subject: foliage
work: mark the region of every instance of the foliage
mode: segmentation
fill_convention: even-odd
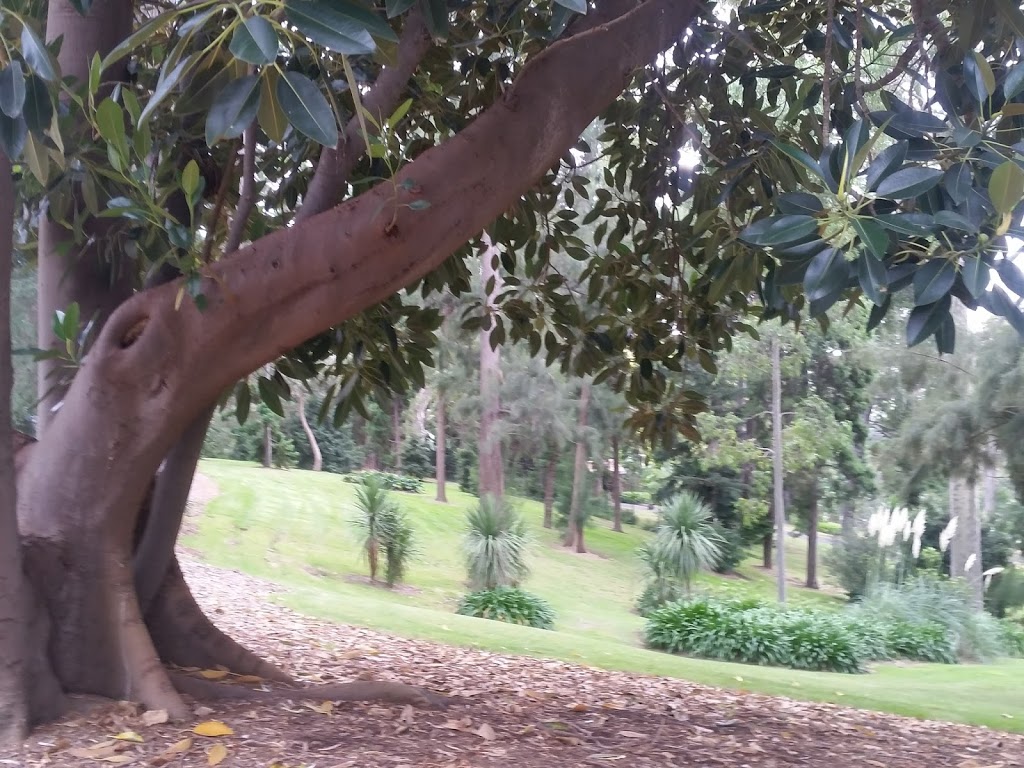
[[[384,557],[386,583],[391,587],[403,578],[409,563],[416,553],[413,530],[406,514],[390,499],[388,491],[377,477],[370,477],[356,490],[356,506],[359,514],[351,521],[361,538],[361,548],[368,562],[371,581],[376,581],[382,553]]]
[[[823,554],[823,560],[832,576],[852,601],[866,595],[871,584],[878,580],[881,560],[881,548],[876,537],[872,536],[852,534],[844,537]]]
[[[746,556],[747,551],[742,532],[738,530],[726,527],[721,523],[716,521],[712,526],[718,538],[719,554],[713,568],[718,573],[725,574],[733,572]]]
[[[648,506],[653,503],[652,497],[648,492],[642,491],[622,491],[620,497],[621,502],[624,504]]]
[[[392,473],[367,470],[362,470],[343,477],[345,482],[362,485],[372,482],[388,490],[410,493],[422,493],[423,483],[419,478],[409,477]]]
[[[402,470],[404,474],[420,479],[433,477],[435,470],[435,450],[421,437],[414,437],[405,441],[402,450]]]
[[[995,616],[1001,618],[1024,606],[1024,569],[1017,567],[1010,567],[993,576],[991,583],[985,594],[985,608]]]
[[[819,521],[817,526],[819,533],[821,533],[833,536],[839,536],[842,532],[841,524],[831,521],[823,521]]]
[[[635,602],[635,610],[641,617],[647,617],[654,611],[668,604],[676,602],[685,598],[687,594],[679,583],[672,579],[656,577],[649,577],[640,595]],[[642,561],[649,557],[649,551],[641,548],[640,555]]]
[[[547,602],[535,595],[515,587],[499,586],[492,589],[477,591],[463,597],[460,602],[457,613],[478,618],[489,619],[541,629],[554,629],[555,613]]]
[[[385,525],[383,545],[385,558],[385,581],[391,587],[404,580],[409,564],[419,553],[415,541],[415,533],[406,511],[396,505],[392,505],[388,511]]]
[[[667,578],[677,580],[687,593],[693,580],[699,571],[714,568],[721,558],[723,543],[712,522],[710,509],[693,493],[684,491],[664,503],[660,510],[660,522],[653,539],[645,548],[644,560],[652,577],[656,579]]]
[[[1000,627],[1002,634],[1002,643],[1006,651],[1007,655],[1018,658],[1024,658],[1024,624],[1008,619],[1001,619],[998,626]]]
[[[467,513],[467,529],[463,541],[463,549],[470,588],[475,591],[493,590],[498,587],[517,587],[529,572],[526,561],[527,539],[525,522],[507,500],[486,496],[480,499],[476,507]]]

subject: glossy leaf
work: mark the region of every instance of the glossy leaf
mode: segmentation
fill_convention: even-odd
[[[16,118],[22,114],[26,93],[25,79],[21,64],[18,60],[13,60],[7,67],[0,71],[0,112],[12,118]]]
[[[53,105],[49,89],[46,84],[38,75],[32,74],[26,80],[26,94],[23,109],[23,116],[29,130],[36,131],[43,131],[49,128],[53,114]]]
[[[793,192],[780,195],[777,199],[776,204],[780,213],[803,215],[811,215],[822,212],[824,208],[823,204],[818,198],[811,194],[803,192]]]
[[[941,180],[943,173],[941,169],[914,166],[901,169],[887,176],[878,183],[875,192],[880,197],[898,200],[910,199],[926,192],[936,186]]]
[[[888,279],[887,271],[883,263],[869,254],[864,253],[860,256],[857,262],[858,281],[864,294],[877,306],[886,301],[889,295],[887,291]]]
[[[33,176],[38,180],[39,184],[45,187],[49,177],[50,164],[49,157],[43,144],[34,134],[29,133],[26,139],[24,150],[24,158]]]
[[[744,241],[757,246],[770,246],[796,242],[816,232],[818,227],[818,221],[814,217],[805,215],[787,215],[783,214],[767,217],[751,224],[742,231],[739,236]]]
[[[912,310],[907,322],[906,330],[907,346],[912,347],[920,343],[935,333],[948,315],[951,304],[951,298],[947,295],[934,303],[916,307]]]
[[[221,140],[234,138],[241,135],[248,126],[255,119],[259,104],[259,78],[255,75],[249,75],[229,84],[218,95],[208,114],[206,124],[206,142],[211,147]]]
[[[921,236],[933,233],[936,228],[935,219],[931,215],[919,213],[898,213],[896,214],[884,214],[876,217],[875,221],[887,229],[901,235],[916,236]]]
[[[287,18],[301,33],[317,43],[343,55],[362,55],[371,53],[376,49],[376,45],[370,33],[365,26],[325,2],[314,0],[287,0],[286,5]]]
[[[165,69],[162,70],[153,94],[142,111],[137,124],[144,122],[155,110],[177,85],[194,60],[194,55],[181,60],[169,70]]]
[[[955,203],[960,204],[966,200],[974,180],[970,165],[964,162],[953,164],[945,173],[942,181],[943,187]]]
[[[96,112],[96,125],[101,137],[117,151],[123,161],[127,161],[129,153],[125,127],[125,114],[121,107],[111,99],[107,98],[98,105]]]
[[[979,226],[961,214],[954,211],[946,210],[942,210],[935,213],[934,218],[936,225],[946,229],[952,229],[973,234],[979,232]]]
[[[996,271],[1000,279],[1010,291],[1019,297],[1024,298],[1024,274],[1013,260],[1005,257],[996,263]]]
[[[956,275],[956,267],[952,261],[941,257],[931,259],[918,268],[914,275],[914,304],[918,306],[935,303],[948,294],[955,281]]]
[[[905,162],[908,146],[907,141],[901,141],[883,150],[868,167],[866,174],[867,191],[873,192],[880,181],[894,172]]]
[[[258,123],[268,138],[276,143],[281,144],[288,126],[288,121],[278,99],[276,88],[280,76],[276,69],[268,68],[262,75],[260,83],[260,101],[258,111]]]
[[[9,158],[16,160],[21,157],[28,131],[27,125],[23,115],[16,118],[12,118],[0,113],[0,147]]]
[[[335,147],[340,139],[334,114],[326,99],[314,83],[307,77],[299,73],[289,71],[277,82],[276,93],[279,102],[294,129],[325,147]]]
[[[804,290],[809,301],[815,301],[823,299],[841,290],[846,286],[850,276],[849,264],[841,250],[836,248],[828,248],[815,256],[808,265],[804,278]]]
[[[1024,170],[1015,161],[1007,160],[1000,165],[993,171],[989,181],[988,190],[993,204],[998,212],[1005,215],[1011,212],[1021,201],[1024,196]]]
[[[1012,99],[1024,89],[1024,60],[1016,64],[1009,69],[1006,74],[1002,85],[1004,97],[1008,100]]]
[[[435,39],[442,40],[447,38],[449,22],[446,0],[420,0],[428,30]]]
[[[877,259],[882,259],[888,251],[889,245],[889,236],[883,227],[871,219],[860,217],[852,218],[852,224],[861,241],[872,256]]]
[[[236,26],[229,48],[230,52],[237,58],[254,65],[268,65],[276,59],[278,52],[279,42],[277,34],[272,24],[265,18],[258,16],[254,16],[246,19],[244,23]]]
[[[553,0],[559,5],[573,12],[581,14],[586,14],[587,10],[586,0]]]
[[[393,18],[405,12],[415,5],[416,0],[387,0],[386,5],[386,10],[388,18]]]
[[[935,332],[936,345],[939,355],[955,353],[956,333],[956,324],[953,318],[952,314],[947,313],[942,320]]]
[[[21,47],[22,55],[32,71],[42,79],[51,82],[56,80],[58,76],[54,63],[42,40],[28,24],[23,24],[21,34]]]
[[[977,102],[983,102],[991,96],[995,89],[995,78],[991,67],[982,55],[976,51],[970,51],[964,58],[963,67],[965,84]]]
[[[961,271],[961,275],[965,286],[971,295],[976,298],[980,297],[987,290],[991,276],[991,267],[981,258],[977,256],[966,256]]]

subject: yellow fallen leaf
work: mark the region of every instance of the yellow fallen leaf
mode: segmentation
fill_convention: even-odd
[[[169,747],[166,751],[168,753],[174,754],[186,752],[191,748],[193,743],[191,738],[184,738]]]
[[[241,675],[236,678],[236,682],[240,683],[249,684],[257,684],[263,682],[263,678],[256,675]]]
[[[328,700],[321,703],[322,704],[315,705],[309,702],[305,702],[305,706],[317,713],[328,715],[332,714],[333,710],[333,702]]]
[[[488,742],[496,738],[496,734],[492,727],[489,724],[483,723],[473,732]]]
[[[126,764],[134,761],[135,757],[123,754],[117,754],[98,758],[104,762],[115,764]]]
[[[225,678],[229,674],[227,670],[202,669],[199,674],[204,678],[211,680],[219,680]]]
[[[153,726],[169,722],[169,716],[166,710],[161,709],[159,710],[150,710],[143,713],[141,719],[144,725],[149,726]]]
[[[220,736],[233,735],[234,731],[224,723],[219,721],[211,720],[199,724],[193,728],[193,732],[198,735],[208,737],[216,737]]]
[[[211,746],[207,752],[207,762],[209,766],[215,766],[219,764],[228,756],[228,748],[222,744],[216,744]]]
[[[133,731],[125,731],[114,736],[113,738],[117,740],[138,743],[144,743],[144,739],[137,733]]]

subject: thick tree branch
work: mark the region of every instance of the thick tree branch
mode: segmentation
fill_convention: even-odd
[[[369,91],[362,99],[363,107],[381,123],[388,118],[398,105],[407,84],[432,43],[421,12],[416,8],[408,14],[398,45],[395,65],[384,68]],[[365,141],[357,117],[352,117],[337,148],[329,148],[322,151],[312,180],[295,220],[301,221],[331,208],[340,203],[344,197],[346,184],[365,147]]]

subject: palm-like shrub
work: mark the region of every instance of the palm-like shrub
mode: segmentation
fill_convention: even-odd
[[[371,581],[376,581],[383,555],[385,563],[385,578],[388,585],[392,586],[402,579],[410,561],[415,554],[413,530],[405,513],[391,499],[383,483],[377,477],[369,477],[356,491],[357,516],[351,521],[361,537],[361,548],[368,562]]]
[[[385,556],[385,580],[388,586],[393,586],[403,580],[410,561],[415,557],[418,551],[415,545],[414,531],[405,512],[396,505],[392,505],[388,514],[390,518],[385,526],[384,552]]]
[[[467,515],[467,529],[463,542],[463,547],[470,587],[474,591],[492,590],[498,587],[515,587],[529,574],[526,562],[527,539],[525,525],[518,513],[505,502],[485,495]]]
[[[677,583],[688,593],[693,580],[699,571],[713,569],[720,560],[724,543],[715,528],[711,510],[696,494],[684,491],[667,501],[662,508],[660,523],[656,529],[654,538],[641,550],[640,554],[652,582],[672,581]]]

